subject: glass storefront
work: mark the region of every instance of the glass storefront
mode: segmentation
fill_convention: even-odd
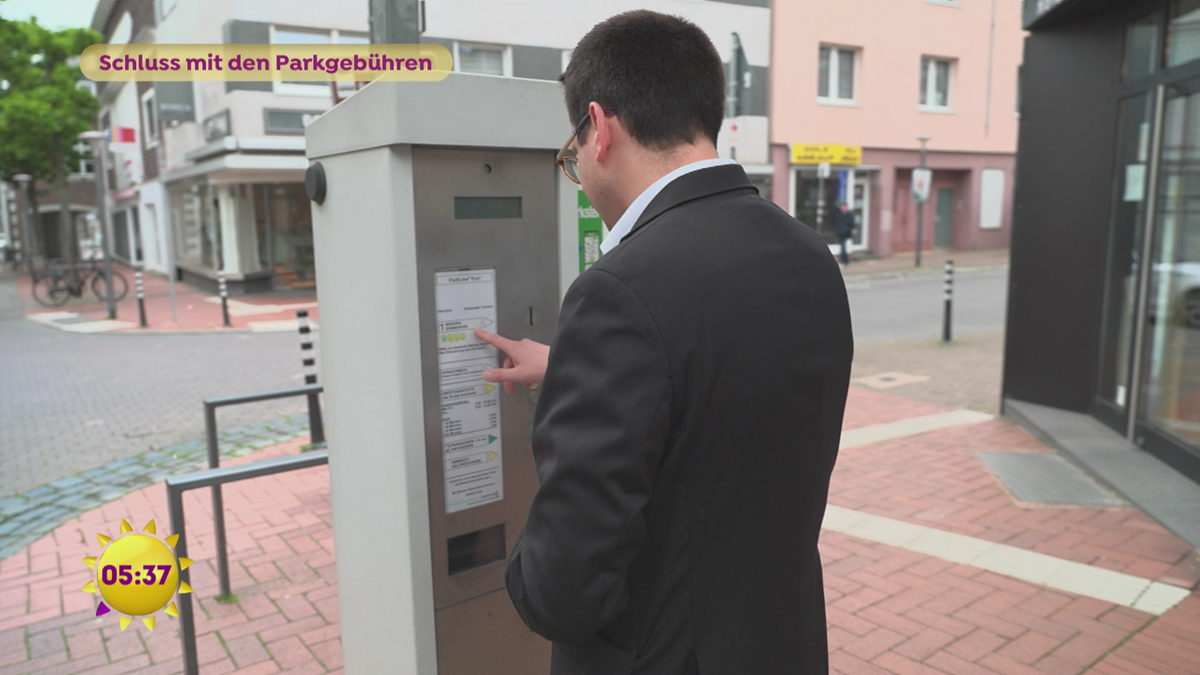
[[[213,185],[204,180],[175,183],[168,190],[177,261],[179,265],[213,271],[223,268],[227,273],[243,275],[270,271],[276,287],[311,288],[315,282],[311,208],[302,183]]]
[[[1151,270],[1148,285],[1148,310],[1151,318],[1145,329],[1143,360],[1145,370],[1142,411],[1144,420],[1163,431],[1200,446],[1200,78],[1169,86],[1165,104],[1153,242],[1149,258]]]
[[[1143,93],[1122,101],[1119,109],[1116,160],[1118,168],[1113,185],[1116,198],[1110,235],[1104,325],[1102,335],[1102,355],[1098,395],[1122,409],[1126,406],[1129,391],[1130,363],[1129,357],[1132,351],[1138,272],[1137,256],[1141,241],[1147,201],[1144,197],[1148,172],[1152,102],[1150,95]]]
[[[857,226],[850,243],[851,250],[865,249],[867,224],[869,216],[869,174],[847,170],[833,170],[829,178],[820,179],[814,166],[812,169],[795,169],[794,203],[792,213],[795,218],[816,230],[831,247],[839,247],[840,243],[834,231],[839,201],[846,201],[855,213]]]
[[[1127,26],[1123,75],[1127,93],[1118,103],[1112,210],[1109,232],[1097,400],[1106,420],[1123,432],[1131,432],[1139,444],[1172,448],[1200,457],[1200,0],[1176,0]]]
[[[168,192],[176,260],[178,264],[189,265],[213,270],[220,269],[215,255],[219,247],[219,233],[211,215],[212,209],[205,209],[205,202],[211,200],[210,186],[202,182],[188,182],[171,185]]]
[[[259,259],[263,269],[269,269],[273,263],[276,276],[282,285],[293,287],[310,287],[315,280],[315,269],[312,226],[311,205],[302,184],[290,183],[275,185],[263,185],[257,195],[270,194],[269,201],[261,198],[256,199],[255,206]]]

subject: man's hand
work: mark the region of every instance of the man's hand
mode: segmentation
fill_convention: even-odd
[[[502,382],[507,393],[512,395],[515,391],[515,382],[528,386],[540,384],[545,376],[550,346],[527,339],[515,341],[476,328],[475,334],[478,338],[494,346],[506,355],[503,367],[498,369],[491,369],[483,372],[483,380],[490,382]]]

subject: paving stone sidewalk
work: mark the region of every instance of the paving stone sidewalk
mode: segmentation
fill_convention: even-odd
[[[1076,506],[1018,502],[976,456],[981,450],[1047,454],[1050,450],[1010,422],[975,417],[969,423],[842,447],[829,498],[834,507],[1032,552],[1181,589],[1182,600],[1155,613],[1096,598],[1107,589],[1071,592],[977,566],[828,529],[822,535],[832,673],[847,675],[1197,675],[1200,658],[1200,562],[1195,551],[1132,506]],[[229,485],[224,490],[235,603],[217,603],[209,492],[186,492],[187,539],[193,567],[201,673],[341,673],[342,659],[327,467],[319,467]],[[96,532],[114,533],[122,517],[140,529],[149,518],[166,523],[165,489],[154,484],[72,519],[0,564],[0,673],[178,673],[182,671],[176,621],[163,617],[152,633],[136,622],[122,633],[112,617],[95,618],[95,597],[79,590],[92,574],[79,560],[97,551]],[[902,396],[903,386],[886,392],[852,387],[843,428],[855,432],[946,413],[947,407]],[[300,451],[301,438],[229,460],[239,462]]]
[[[0,501],[0,560],[7,558],[68,520],[119,498],[132,491],[161,482],[167,476],[183,473],[207,466],[207,452],[204,440],[195,440],[146,452],[43,485]],[[221,455],[228,457],[243,456],[254,450],[278,444],[308,433],[308,414],[298,414],[260,423],[218,431]]]
[[[42,318],[65,312],[79,315],[41,323],[71,331],[129,335],[180,332],[278,331],[295,330],[296,310],[305,308],[314,322],[319,319],[314,290],[284,291],[229,298],[231,326],[225,327],[219,298],[215,292],[180,282],[175,283],[176,305],[176,320],[172,320],[170,291],[168,281],[157,274],[144,273],[146,328],[140,327],[133,268],[116,263],[113,268],[127,280],[128,290],[126,297],[116,303],[117,324],[99,325],[108,321],[107,302],[97,299],[88,288],[81,298],[73,298],[60,307],[44,307],[33,300],[29,275],[8,272],[0,273],[16,279],[16,285],[26,317]]]

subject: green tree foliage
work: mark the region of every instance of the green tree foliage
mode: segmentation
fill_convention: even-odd
[[[81,159],[75,148],[78,134],[91,129],[100,104],[91,92],[78,85],[82,75],[76,59],[87,46],[104,41],[100,34],[89,29],[50,30],[38,24],[35,18],[28,21],[11,21],[0,18],[0,180],[12,181],[14,175],[28,173],[38,180],[56,184],[65,194],[66,178]]]

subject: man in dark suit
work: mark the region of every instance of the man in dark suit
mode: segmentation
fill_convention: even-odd
[[[552,675],[826,674],[828,658],[822,576],[817,543],[839,441],[853,349],[848,301],[839,269],[823,238],[759,195],[739,165],[717,158],[716,142],[724,111],[724,73],[717,51],[702,30],[679,18],[635,10],[598,24],[580,42],[562,79],[568,111],[576,126],[558,162],[583,188],[610,229],[603,257],[573,283],[564,299],[557,333],[551,346],[478,333],[507,354],[504,367],[484,373],[489,381],[541,386],[532,437],[541,484],[507,566],[507,590],[528,627],[552,641]]]

